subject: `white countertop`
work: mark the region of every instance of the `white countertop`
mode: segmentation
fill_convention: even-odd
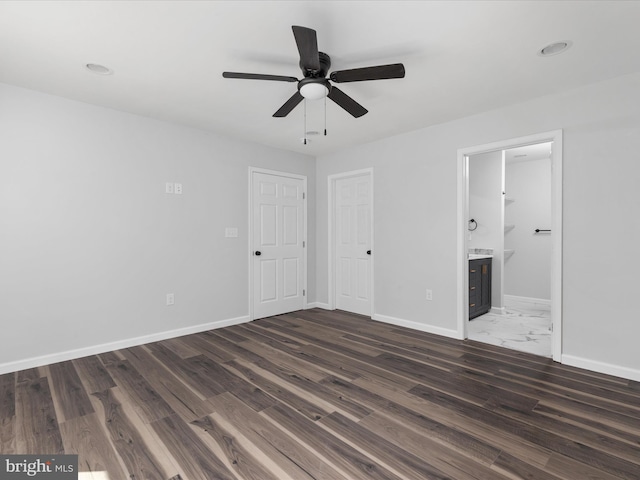
[[[493,258],[493,255],[483,254],[475,254],[469,253],[468,256],[468,260],[484,259],[489,258]]]

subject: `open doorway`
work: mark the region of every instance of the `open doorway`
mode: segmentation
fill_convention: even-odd
[[[561,355],[561,131],[459,150],[461,190],[459,214],[462,221],[459,231],[460,263],[460,290],[459,327],[462,338],[467,338],[553,358],[559,362]]]

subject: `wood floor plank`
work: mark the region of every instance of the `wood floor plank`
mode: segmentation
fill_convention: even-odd
[[[204,354],[214,361],[222,363],[233,359],[233,355],[228,354],[227,352],[215,345],[215,341],[208,336],[204,335],[198,336],[188,336],[183,339],[183,343],[191,346],[192,350],[196,352],[196,354],[191,356],[201,355]]]
[[[211,454],[211,452],[190,427],[178,417],[174,416],[159,419],[151,424],[154,430],[171,451],[174,457],[186,473],[188,480],[238,480],[218,458]]]
[[[188,383],[189,386],[205,397],[209,397],[217,395],[224,392],[224,388],[214,376],[208,374],[205,367],[202,365],[206,363],[206,357],[203,355],[183,359],[159,343],[155,343],[148,346],[152,353],[159,361],[167,365],[171,365],[173,369],[177,371],[181,378]],[[214,365],[211,361],[208,365]]]
[[[121,404],[110,389],[92,394],[102,403],[103,417],[102,421],[110,435],[111,440],[116,451],[126,467],[127,477],[132,478],[141,478],[147,480],[162,480],[167,478],[167,474],[159,469],[160,463],[144,440],[141,434],[124,412]]]
[[[15,447],[16,453],[51,454],[64,454],[64,448],[47,378],[43,377],[32,380],[24,380],[16,385],[16,421],[15,428],[16,436]]]
[[[104,366],[96,356],[90,356],[73,360],[72,362],[85,388],[86,393],[90,394],[103,391],[107,389],[115,387],[116,385]]]
[[[573,478],[589,480],[617,480],[621,478],[586,465],[580,462],[556,453],[553,453],[545,467],[546,470],[560,478]]]
[[[239,361],[233,361],[226,364],[227,367],[245,377],[247,381],[257,386],[271,396],[291,406],[309,418],[314,419],[318,419],[329,413],[324,409],[300,395],[299,392],[288,389],[282,381],[275,381],[260,374],[257,369],[252,369],[245,364]]]
[[[135,368],[126,359],[106,366],[111,375],[119,386],[125,391],[132,402],[134,408],[140,413],[147,423],[175,414],[169,405]]]
[[[355,417],[360,418],[370,413],[369,410],[356,403],[342,397],[336,392],[317,382],[327,376],[327,372],[321,372],[316,369],[311,369],[312,377],[307,377],[306,373],[311,371],[293,360],[290,356],[271,351],[259,345],[252,345],[249,340],[241,343],[242,348],[249,350],[253,353],[262,357],[261,361],[255,362],[258,367],[271,373],[305,392],[310,396],[320,399],[334,407]]]
[[[0,375],[0,420],[15,417],[15,394],[16,378],[14,373],[7,373],[9,374]]]
[[[11,454],[15,453],[15,394],[16,378],[14,373],[0,375],[0,453]]]
[[[507,432],[566,456],[580,461],[586,464],[628,480],[636,479],[640,473],[640,466],[636,463],[619,458],[596,448],[587,446],[580,442],[573,441],[559,434],[545,430],[537,426],[499,414],[463,401],[420,384],[409,393],[438,402],[445,402],[450,408],[454,408],[470,418],[498,427]]]
[[[418,415],[427,415],[431,419],[452,430],[462,432],[469,435],[477,441],[506,452],[514,454],[530,463],[540,466],[545,465],[552,453],[550,450],[530,442],[524,441],[517,436],[481,422],[469,418],[446,406],[430,402],[404,391],[391,388],[377,379],[371,379],[363,377],[353,383],[359,386]],[[444,436],[439,439],[450,448],[456,449],[463,455],[467,453],[462,442],[447,443]],[[406,421],[406,416],[396,417],[393,409],[382,408],[378,411],[398,421]],[[415,425],[411,424],[410,429]],[[403,410],[401,413],[406,414]]]
[[[69,419],[60,424],[60,428],[66,454],[78,454],[78,471],[83,472],[108,472],[109,476],[117,478],[125,478],[125,474],[111,443],[106,436],[95,413]]]
[[[16,416],[6,417],[0,420],[0,454],[16,454]]]
[[[166,365],[159,361],[144,347],[135,347],[121,350],[122,354],[138,372],[144,372],[144,376],[148,383],[169,406],[176,413],[186,421],[191,421],[210,413],[210,408],[204,395],[199,395],[197,391],[191,388],[181,380],[178,372],[170,365]]]
[[[65,421],[93,413],[94,411],[87,393],[77,373],[73,361],[68,361],[53,364],[48,367],[50,374],[50,384],[53,397],[61,417],[59,419],[62,424]]]
[[[227,460],[231,463],[233,471],[242,479],[251,480],[281,480],[256,460],[252,454],[237,441],[235,437],[218,422],[213,418],[208,416],[191,423],[200,428],[215,440],[226,456]]]
[[[330,431],[338,435],[353,445],[357,445],[359,449],[366,451],[368,455],[378,459],[384,465],[409,478],[448,479],[449,475],[413,454],[402,448],[398,447],[393,443],[338,413],[335,412],[318,421]]]
[[[355,480],[375,478],[413,480],[449,478],[453,480],[640,480],[640,383],[555,363],[550,359],[471,341],[463,341],[378,322],[350,312],[310,309],[199,333],[0,376],[0,454],[55,454],[79,452],[85,470],[106,469],[110,479],[189,480]]]
[[[482,464],[467,456],[460,454],[457,450],[452,448],[424,433],[420,433],[406,425],[401,419],[396,420],[380,412],[375,412],[360,421],[360,425],[393,443],[400,448],[422,459],[447,474],[449,478],[457,480],[507,480],[504,476],[490,469],[490,466]]]
[[[398,480],[402,478],[387,469],[371,458],[366,456],[340,439],[333,436],[310,420],[284,405],[277,405],[267,409],[262,413],[269,417],[285,430],[305,443],[328,460],[333,465],[348,473],[350,480]]]
[[[487,443],[481,441],[465,432],[457,430],[431,418],[421,412],[417,412],[351,383],[345,382],[336,378],[330,378],[325,381],[348,397],[355,399],[374,409],[378,409],[396,418],[401,419],[427,432],[431,436],[456,447],[484,464],[489,465],[495,460],[500,453],[500,449],[494,447]]]
[[[224,417],[226,421],[232,424],[259,449],[267,455],[294,480],[350,480],[294,439],[289,436],[275,424],[270,422],[263,416],[255,412],[232,395],[225,393],[210,400],[216,408],[216,412]]]

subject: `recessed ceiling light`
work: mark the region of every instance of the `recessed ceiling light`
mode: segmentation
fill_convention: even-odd
[[[93,73],[100,75],[109,75],[113,74],[113,71],[107,67],[104,66],[99,64],[89,63],[85,65],[85,68]]]
[[[565,51],[572,45],[572,41],[562,41],[560,42],[555,42],[548,45],[539,50],[538,55],[546,57],[556,55],[561,53]]]

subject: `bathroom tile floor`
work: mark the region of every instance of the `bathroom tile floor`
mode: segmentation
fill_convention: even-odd
[[[551,329],[550,306],[546,304],[523,301],[515,299],[505,299],[505,314],[499,314],[487,313],[470,321],[468,327],[468,339],[543,356],[551,357],[552,353],[551,346]]]

